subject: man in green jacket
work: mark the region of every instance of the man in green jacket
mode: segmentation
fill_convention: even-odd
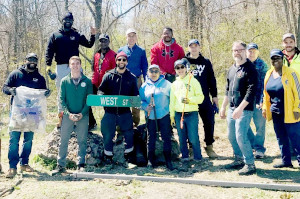
[[[292,68],[300,75],[300,52],[298,48],[296,46],[296,41],[295,36],[291,33],[285,33],[282,38],[284,50],[283,51],[284,54],[286,59],[284,59],[284,65],[285,65]]]
[[[60,92],[60,98],[62,106],[63,112],[62,124],[61,129],[61,138],[58,157],[57,159],[58,165],[56,169],[53,174],[63,173],[66,172],[66,160],[68,148],[68,144],[70,136],[73,131],[77,134],[78,146],[79,144],[78,157],[77,168],[79,171],[83,171],[85,166],[85,159],[87,144],[88,125],[89,119],[89,108],[86,104],[86,100],[88,95],[93,93],[91,80],[81,73],[81,60],[78,56],[74,56],[69,59],[69,64],[71,71],[71,73],[62,79],[61,83]]]

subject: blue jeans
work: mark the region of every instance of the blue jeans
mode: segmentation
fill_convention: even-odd
[[[34,133],[32,132],[24,132],[24,137],[21,154],[19,157],[19,143],[21,132],[13,131],[12,131],[8,134],[10,134],[9,145],[8,154],[9,164],[10,168],[12,168],[16,169],[19,162],[20,160],[20,165],[27,165],[29,160],[29,156],[31,152],[32,146],[32,142]]]
[[[300,122],[292,123],[284,123],[284,116],[273,113],[272,114],[274,129],[277,139],[281,154],[282,162],[285,164],[291,164],[291,158],[290,145],[289,141],[290,139],[293,148],[294,148],[297,155],[297,159],[300,166]]]
[[[255,107],[253,113],[253,121],[255,125],[256,130],[256,134],[255,136],[250,126],[248,133],[248,137],[250,141],[252,148],[260,152],[265,153],[266,149],[264,146],[265,136],[265,130],[266,120],[262,115],[262,110]]]
[[[198,130],[198,125],[199,121],[198,117],[198,113],[199,112],[195,111],[193,112],[186,112],[184,115],[183,129],[180,128],[181,113],[179,112],[175,112],[175,118],[176,126],[179,137],[180,144],[180,148],[182,155],[182,159],[188,158],[189,154],[188,145],[187,146],[188,140],[192,145],[195,160],[201,160],[202,158],[200,144]]]
[[[167,115],[160,119],[157,119],[158,130],[160,131],[163,142],[163,151],[170,152],[171,152],[171,138],[172,136],[171,131],[170,120],[170,116],[168,113]],[[148,119],[148,134],[149,132],[148,141],[148,151],[155,151],[155,147],[157,136],[156,125],[155,120]]]
[[[66,160],[68,149],[69,140],[72,132],[74,131],[75,132],[77,136],[78,148],[77,160],[78,160],[77,164],[79,165],[81,164],[85,164],[85,160],[87,145],[88,125],[89,121],[89,117],[88,115],[84,115],[81,120],[77,121],[76,124],[71,120],[70,120],[68,115],[63,115],[61,129],[60,133],[61,137],[58,156],[57,161],[59,166],[65,167],[66,165]]]
[[[254,158],[251,145],[248,136],[248,131],[250,126],[250,122],[253,114],[253,111],[244,110],[241,117],[239,119],[235,120],[232,118],[232,114],[235,109],[231,108],[229,108],[227,116],[228,130],[228,137],[233,149],[235,157],[238,158],[243,158],[246,165],[247,164],[254,164]]]
[[[125,139],[126,144],[125,147],[125,153],[129,153],[129,152],[133,151],[133,121],[131,112],[119,115],[105,112],[105,113],[101,121],[101,131],[103,136],[104,144],[104,154],[110,156],[114,155],[113,154],[113,145],[114,147],[113,139],[115,136],[116,126],[120,126],[120,130],[123,134]]]

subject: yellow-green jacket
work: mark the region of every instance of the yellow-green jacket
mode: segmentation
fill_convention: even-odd
[[[282,60],[284,61],[284,65],[294,69],[298,74],[299,76],[300,74],[300,52],[298,48],[297,47],[295,48],[296,52],[293,58],[290,63],[289,63],[287,59]]]
[[[282,82],[284,90],[284,122],[287,123],[294,123],[300,121],[300,117],[297,121],[294,117],[293,111],[294,112],[300,112],[300,99],[299,101],[300,93],[300,87],[299,80],[300,80],[299,76],[295,71],[294,69],[284,66],[283,65],[282,72]],[[268,121],[272,120],[272,114],[270,108],[271,104],[270,97],[266,90],[266,85],[274,69],[273,65],[271,68],[266,74],[264,82],[264,92],[263,105],[262,109],[267,111],[266,112],[267,119]]]
[[[183,110],[184,104],[181,102],[182,98],[185,98],[190,75],[188,74],[186,77],[182,79],[179,77],[176,78],[176,81],[173,82],[171,86],[170,99],[170,107],[169,105],[170,111],[170,117],[174,117],[175,115],[175,111],[178,112],[182,112]],[[200,104],[203,102],[204,96],[199,82],[192,76],[191,79],[189,87],[188,96],[187,98],[190,100],[189,104],[185,104],[184,112],[187,112],[198,111],[198,104]]]

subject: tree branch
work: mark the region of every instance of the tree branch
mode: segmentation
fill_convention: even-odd
[[[142,0],[140,1],[133,6],[123,13],[117,16],[108,26],[104,32],[105,34],[117,20],[128,13],[129,12],[134,8],[146,0]]]
[[[89,0],[87,0],[85,1],[88,7],[88,8],[93,16],[93,17],[95,21],[96,15],[89,2]]]
[[[90,59],[89,58],[89,57],[84,54],[80,49],[79,51],[80,55],[81,55],[91,64],[92,64],[92,60]]]

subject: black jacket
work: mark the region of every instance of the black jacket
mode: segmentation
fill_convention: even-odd
[[[95,41],[95,35],[91,35],[90,41],[88,41],[84,35],[82,35],[74,29],[69,30],[71,31],[66,32],[62,29],[59,30],[59,31],[52,34],[49,40],[48,45],[46,51],[46,63],[48,67],[52,64],[52,60],[55,55],[55,60],[59,66],[59,64],[68,64],[69,62],[70,57],[79,55],[79,45],[81,45],[90,48],[92,47]]]
[[[196,68],[193,70],[193,74],[194,76],[199,82],[202,88],[202,91],[205,97],[205,98],[209,97],[209,93],[212,97],[217,97],[217,86],[215,77],[212,65],[209,59],[208,59],[204,57],[199,53],[199,55],[197,59],[194,59],[190,57],[190,53],[187,53],[185,57],[186,58],[187,58],[190,63],[191,64],[195,65]]]
[[[118,68],[114,68],[106,73],[103,78],[102,82],[98,89],[99,91],[103,92],[104,95],[116,95],[133,96],[137,96],[139,93],[137,85],[137,79],[134,74],[132,74],[127,68],[123,74],[119,74],[116,70]],[[104,107],[105,111],[109,113],[120,114],[131,112],[129,107]]]
[[[27,72],[24,65],[22,65],[22,66],[15,70],[10,73],[4,84],[3,88],[3,92],[8,95],[12,95],[11,94],[9,89],[13,87],[25,86],[30,88],[39,89],[47,89],[45,79],[38,71],[38,70],[33,71],[35,72]],[[12,96],[11,103],[13,99],[13,97]]]
[[[249,103],[244,110],[248,110],[253,111],[255,102],[255,98],[257,86],[258,79],[257,78],[258,76],[255,67],[251,61],[247,59],[247,61],[242,65],[238,67],[235,66],[235,64],[231,66],[228,72],[227,76],[226,95],[229,99],[230,107],[238,107],[243,100],[247,101]]]

